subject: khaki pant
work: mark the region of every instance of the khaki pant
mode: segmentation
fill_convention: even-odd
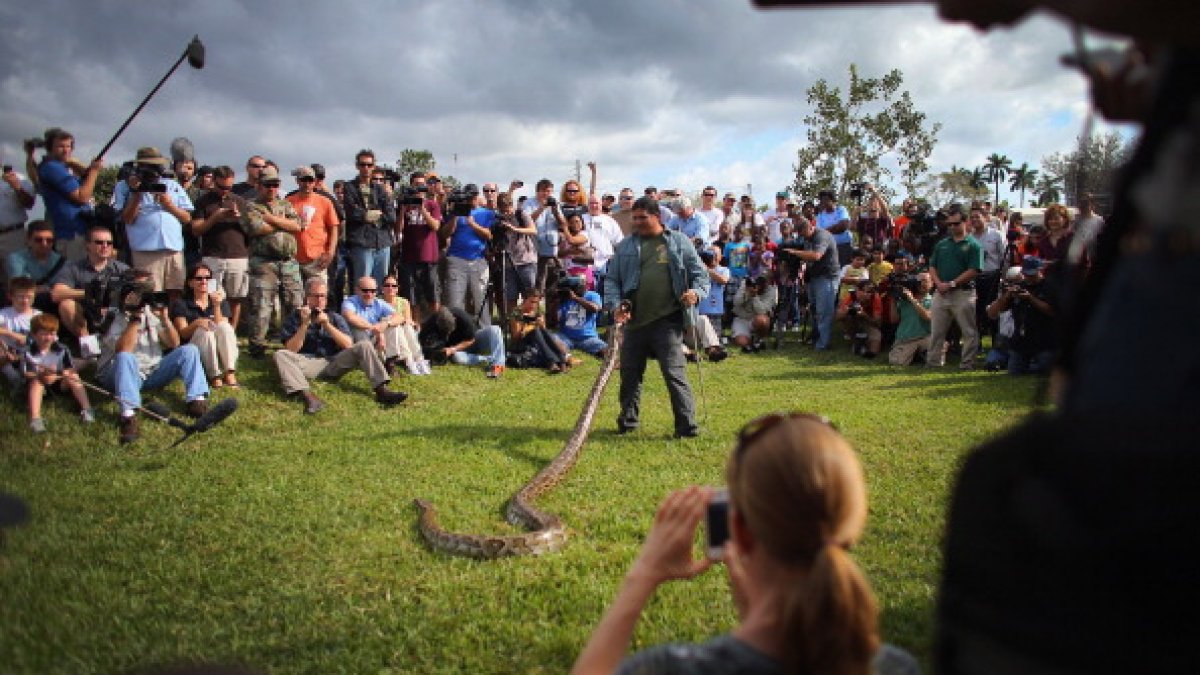
[[[239,353],[236,336],[232,327],[228,322],[217,323],[215,331],[198,329],[194,332],[189,342],[197,347],[206,376],[211,379],[236,370],[236,366]]]
[[[902,366],[912,364],[919,351],[928,348],[928,336],[924,337],[912,338],[894,344],[888,356],[889,364]]]
[[[335,380],[354,369],[362,370],[374,389],[390,380],[382,362],[370,344],[366,342],[356,342],[350,347],[329,358],[297,353],[284,349],[275,352],[273,356],[285,393],[290,394],[310,389],[309,379],[313,377],[330,380]]]
[[[155,291],[174,290],[182,290],[185,282],[186,272],[183,253],[179,251],[159,250],[157,251],[131,251],[131,266],[149,272]]]
[[[975,311],[976,295],[974,289],[953,289],[945,293],[939,292],[934,293],[931,309],[931,334],[926,364],[932,367],[942,366],[945,362],[946,343],[946,335],[952,321],[958,325],[962,333],[962,349],[960,366],[965,369],[973,368],[974,360],[979,348],[978,334],[975,323]]]
[[[250,286],[248,300],[247,334],[251,345],[262,345],[267,333],[276,297],[280,299],[282,318],[291,315],[303,302],[304,295],[298,263],[294,260],[283,261],[252,257],[250,261]]]
[[[359,329],[352,329],[352,337],[356,342],[364,341],[373,345],[382,358],[386,359],[395,358],[411,362],[414,357],[420,360],[422,352],[414,328],[410,323],[405,325],[391,327],[385,330],[382,336],[382,348],[368,331]]]
[[[720,346],[720,340],[707,315],[701,315],[697,317],[697,321],[694,328],[684,328],[683,343],[693,350],[706,350],[712,347]],[[699,345],[696,345],[696,337],[698,337]]]

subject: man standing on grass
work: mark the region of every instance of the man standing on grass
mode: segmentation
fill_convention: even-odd
[[[936,243],[930,261],[929,270],[935,290],[931,312],[931,337],[926,364],[930,367],[940,367],[945,363],[946,335],[952,321],[958,324],[962,334],[962,350],[960,364],[962,370],[972,370],[979,343],[975,312],[976,297],[975,280],[983,266],[983,250],[978,241],[967,235],[965,218],[961,205],[953,204],[946,209],[949,235]]]
[[[681,233],[664,228],[657,200],[642,196],[632,207],[633,234],[618,244],[605,279],[604,303],[614,314],[615,321],[626,326],[621,349],[620,411],[617,422],[619,432],[626,433],[639,427],[641,389],[647,359],[652,356],[657,359],[669,392],[674,414],[675,438],[699,436],[692,391],[686,376],[682,339],[685,326],[690,327],[695,318],[692,308],[707,296],[710,286],[708,273],[689,238]]]

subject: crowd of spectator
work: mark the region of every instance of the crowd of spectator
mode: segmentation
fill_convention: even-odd
[[[73,158],[74,138],[62,129],[50,129],[42,158],[27,144],[27,179],[9,168],[0,187],[0,257],[11,306],[0,317],[7,376],[31,397],[47,366],[27,366],[25,355],[36,348],[29,319],[40,312],[55,316],[66,354],[54,375],[68,383],[78,376],[74,366],[96,360],[98,380],[114,391],[122,407],[122,440],[134,440],[140,391],[182,378],[190,411],[201,415],[212,388],[238,388],[238,357],[264,358],[272,348],[283,388],[313,414],[325,405],[309,390],[308,377],[335,378],[353,367],[364,369],[381,404],[399,403],[405,396],[385,386],[397,372],[426,376],[443,363],[482,366],[489,378],[499,378],[509,366],[543,368],[550,373],[565,373],[587,356],[604,358],[606,309],[627,298],[605,298],[605,281],[620,243],[633,232],[634,189],[597,195],[597,165],[588,163],[588,182],[538,180],[530,197],[516,195],[525,183],[449,186],[432,170],[398,177],[378,166],[371,149],[355,153],[355,176],[328,184],[322,164],[292,168],[293,189],[284,194],[284,171],[263,156],[250,156],[241,175],[230,166],[198,166],[193,158],[169,160],[153,147],[143,147],[124,165],[109,204],[94,203],[99,160],[85,166]],[[830,190],[809,199],[780,190],[771,208],[757,209],[752,197],[703,188],[694,199],[680,190],[643,189],[641,197],[665,227],[696,248],[709,285],[680,340],[687,359],[721,362],[734,347],[749,355],[791,338],[824,352],[844,344],[854,354],[899,365],[943,366],[948,349],[958,351],[960,368],[1045,373],[1054,359],[1058,279],[1067,268],[1085,268],[1102,220],[1086,199],[1076,221],[1060,204],[1046,208],[1044,222],[1030,228],[989,203],[952,204],[936,211],[907,199],[894,217],[883,194],[868,184],[849,207]],[[46,219],[25,223],[38,194],[44,200]],[[31,427],[43,428],[31,400]]]

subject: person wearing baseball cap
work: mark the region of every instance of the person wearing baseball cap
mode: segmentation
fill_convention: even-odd
[[[125,180],[118,183],[114,191],[113,206],[124,224],[133,267],[149,271],[155,292],[166,290],[173,300],[181,295],[186,277],[186,264],[184,258],[184,228],[191,223],[194,206],[185,189],[176,181],[163,175],[169,165],[169,160],[153,147],[141,147],[136,153],[134,170]]]
[[[1013,375],[1028,374],[1048,374],[1053,365],[1057,349],[1057,336],[1055,324],[1055,316],[1057,312],[1057,299],[1052,285],[1045,282],[1043,271],[1045,264],[1043,260],[1035,256],[1025,256],[1022,260],[1019,280],[1002,282],[999,297],[987,307],[987,316],[996,321],[1003,312],[1011,310],[1013,330],[1008,342],[1008,372]]]

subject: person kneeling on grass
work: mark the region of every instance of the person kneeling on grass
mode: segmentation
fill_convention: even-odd
[[[119,306],[108,309],[105,322],[110,325],[103,331],[97,377],[100,383],[114,392],[121,409],[119,441],[130,444],[140,436],[136,413],[141,404],[141,391],[163,388],[178,377],[184,383],[187,415],[198,418],[208,411],[207,397],[210,391],[198,349],[193,344],[181,344],[180,335],[169,318],[167,305],[150,302],[153,286],[147,273],[137,269],[133,274],[133,283],[123,286]]]
[[[56,385],[63,391],[69,390],[79,405],[81,419],[86,424],[92,424],[95,419],[86,391],[73,365],[70,353],[57,339],[59,320],[51,314],[39,314],[30,320],[32,343],[22,356],[21,370],[27,384],[30,426],[33,433],[44,433],[46,429],[41,414],[41,407],[44,394],[47,389]]]
[[[325,407],[325,403],[310,391],[309,377],[334,380],[355,369],[362,370],[372,386],[376,401],[384,405],[396,405],[407,399],[407,393],[388,390],[387,385],[391,378],[373,345],[367,341],[353,342],[348,324],[342,316],[326,309],[328,294],[327,283],[316,276],[306,283],[305,304],[287,316],[280,330],[280,335],[284,348],[276,352],[273,357],[285,391],[290,396],[298,396],[304,400],[306,414],[315,414]]]
[[[579,361],[571,357],[566,346],[551,333],[546,328],[540,305],[542,298],[538,289],[530,289],[526,291],[516,314],[510,320],[510,341],[507,358],[508,365],[516,368],[545,367],[550,374],[557,374],[567,371]]]
[[[473,318],[462,309],[442,306],[426,319],[419,332],[419,338],[425,357],[435,363],[452,362],[461,365],[473,366],[483,364],[487,369],[487,378],[499,378],[504,371],[506,362],[505,343],[500,328],[494,325],[479,327]]]
[[[637,619],[658,586],[670,580],[695,578],[710,567],[712,560],[694,558],[696,530],[717,490],[695,486],[672,493],[659,508],[642,550],[626,577],[617,596],[574,665],[572,673],[853,673],[918,673],[920,668],[907,652],[880,642],[877,623],[878,608],[869,584],[848,551],[862,534],[868,511],[862,469],[849,443],[822,417],[798,413],[760,417],[743,427],[727,463],[728,503],[726,522],[730,535],[722,554],[740,621],[733,631],[704,643],[653,647],[626,658]]]

